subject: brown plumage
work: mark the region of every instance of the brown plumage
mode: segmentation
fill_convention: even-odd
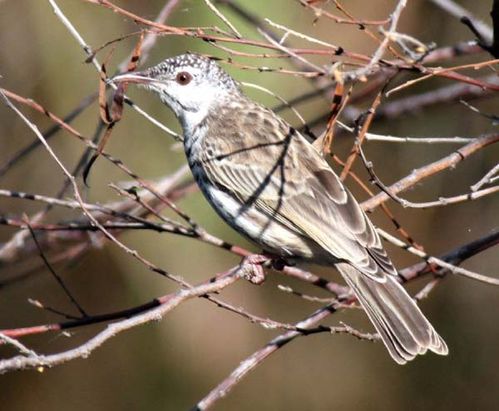
[[[120,76],[117,80],[143,83],[175,111],[183,126],[185,139],[184,144],[189,165],[203,193],[220,216],[235,229],[270,252],[286,258],[306,260],[323,265],[335,266],[352,289],[379,333],[393,359],[401,365],[428,350],[444,355],[449,351],[445,343],[396,279],[397,272],[386,253],[372,224],[350,192],[346,189],[321,155],[303,136],[271,111],[247,98],[232,79],[214,62],[198,55],[185,55],[169,59],[142,73]],[[189,81],[183,84],[187,74]]]

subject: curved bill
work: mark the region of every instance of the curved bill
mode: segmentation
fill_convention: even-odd
[[[128,73],[120,74],[111,78],[106,81],[107,84],[114,83],[126,83],[147,84],[151,83],[157,80],[150,77],[144,72],[135,72],[133,73]]]

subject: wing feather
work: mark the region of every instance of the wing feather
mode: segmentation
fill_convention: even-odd
[[[350,192],[345,187],[323,158],[303,136],[282,122],[280,133],[265,137],[268,143],[245,147],[233,153],[227,152],[227,146],[223,154],[203,159],[204,167],[208,179],[236,197],[243,205],[240,210],[241,214],[250,207],[254,207],[298,234],[308,236],[338,260],[348,262],[367,275],[381,281],[386,273],[395,275],[396,271],[383,248],[379,237],[374,227]],[[255,130],[255,135],[262,135],[263,131],[258,126]],[[288,128],[288,133],[282,133],[283,126]]]

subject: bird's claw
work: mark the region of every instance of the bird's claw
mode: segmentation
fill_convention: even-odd
[[[241,268],[240,276],[254,284],[259,285],[265,281],[266,276],[264,268],[272,268],[278,271],[282,271],[286,265],[290,265],[287,261],[279,257],[275,257],[271,255],[259,254],[252,254],[243,259],[240,266]]]
[[[254,284],[259,285],[265,281],[266,275],[264,270],[264,266],[272,262],[272,259],[267,256],[258,254],[253,254],[248,256],[243,259],[240,266],[241,268],[240,274],[242,278],[243,278]]]

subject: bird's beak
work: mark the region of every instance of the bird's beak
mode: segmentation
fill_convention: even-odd
[[[113,84],[124,83],[133,83],[145,85],[156,81],[155,79],[150,77],[146,72],[135,72],[129,73],[120,74],[109,79],[105,82],[108,84],[115,83]]]

